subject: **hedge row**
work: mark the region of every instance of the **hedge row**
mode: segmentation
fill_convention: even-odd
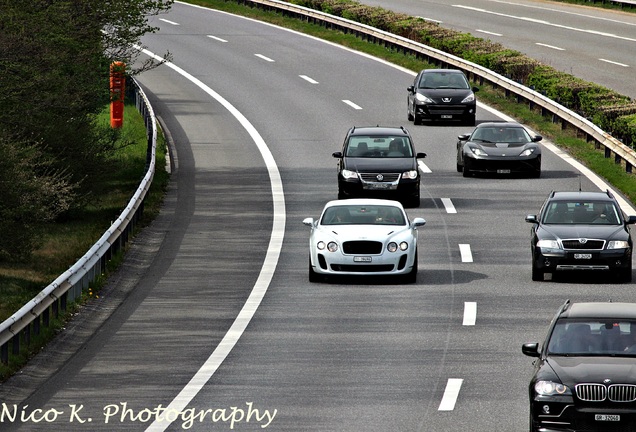
[[[442,27],[438,24],[419,18],[377,7],[367,6],[352,0],[288,0],[292,3],[365,24],[424,44],[480,65],[509,78],[530,87],[594,122],[599,127],[633,148],[636,148],[636,101],[600,85],[582,80],[548,66],[517,51],[507,49],[503,45],[470,35]]]

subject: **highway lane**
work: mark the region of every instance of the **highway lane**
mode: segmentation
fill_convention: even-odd
[[[233,429],[292,431],[406,431],[503,430],[523,430],[527,422],[526,384],[532,362],[520,354],[520,343],[540,337],[558,306],[568,297],[574,300],[629,299],[633,284],[617,285],[601,279],[531,283],[528,229],[523,216],[536,211],[550,189],[595,188],[589,180],[580,178],[570,165],[546,150],[542,179],[464,178],[455,171],[455,137],[467,128],[452,126],[414,126],[406,123],[405,90],[413,74],[333,46],[274,27],[177,3],[165,21],[156,20],[162,31],[145,39],[151,52],[172,51],[176,65],[227,100],[250,121],[270,150],[282,178],[286,219],[283,247],[270,285],[253,318],[227,358],[200,389],[188,384],[217,347],[250,294],[265,258],[272,226],[273,198],[264,159],[244,127],[216,100],[173,68],[161,67],[139,78],[175,140],[178,168],[166,211],[155,230],[166,236],[164,242],[155,244],[157,258],[145,269],[137,269],[140,283],[95,335],[26,401],[10,388],[1,388],[1,400],[46,409],[83,404],[82,418],[93,417],[92,423],[44,422],[7,425],[7,430],[144,431],[151,423],[141,410],[167,406],[186,388],[189,410],[213,410],[218,417],[195,423],[191,430],[230,430],[231,413],[252,412],[251,421],[238,420]],[[421,229],[420,273],[416,285],[401,285],[382,280],[340,281],[310,285],[307,280],[307,229],[300,223],[304,217],[317,215],[325,201],[336,198],[335,161],[330,154],[339,148],[348,126],[378,124],[407,126],[415,136],[417,150],[427,152],[421,207],[409,210],[409,215],[426,217],[427,225]],[[104,425],[103,408],[114,410],[124,404],[132,410],[124,419],[115,415]],[[158,424],[156,430],[184,430],[187,422],[181,417],[170,425]],[[474,322],[464,323],[467,303],[477,307]],[[495,115],[481,108],[478,120],[495,119]],[[38,381],[37,371],[30,370],[27,385]],[[457,213],[447,212],[449,202]]]
[[[518,0],[512,1],[490,0],[472,0],[468,3],[445,0],[397,0],[389,2],[381,0],[362,0],[361,3],[381,7],[438,22],[444,27],[450,28],[501,44],[508,48],[514,49],[557,69],[588,81],[598,83],[632,98],[636,98],[636,64],[633,59],[633,53],[636,46],[636,13],[606,10],[599,8],[538,0]]]

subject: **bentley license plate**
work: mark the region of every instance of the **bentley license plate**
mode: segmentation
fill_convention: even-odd
[[[372,257],[364,256],[355,256],[354,258],[354,262],[372,262]]]
[[[576,254],[574,254],[574,258],[577,259],[590,259],[592,258],[592,254],[578,253]]]
[[[445,114],[447,115],[441,115],[440,117],[443,119],[451,119],[454,117],[451,115]]]
[[[599,414],[595,414],[595,420],[598,421],[620,421],[620,415],[613,415]]]

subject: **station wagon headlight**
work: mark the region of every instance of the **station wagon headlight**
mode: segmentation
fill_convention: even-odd
[[[358,177],[358,176],[357,172],[349,170],[343,169],[341,173],[344,179],[357,179]]]
[[[338,250],[338,246],[336,242],[329,242],[327,245],[327,250],[330,252],[335,252]]]
[[[609,241],[608,244],[607,249],[625,249],[629,248],[629,243],[626,241],[614,240],[616,241]]]
[[[475,100],[475,96],[472,92],[470,95],[463,99],[461,103],[466,103],[473,102]]]
[[[560,246],[557,240],[542,239],[537,242],[537,247],[543,248],[560,249]]]
[[[534,386],[535,392],[539,395],[543,396],[564,395],[572,395],[571,391],[568,387],[563,384],[550,381],[537,381]]]
[[[417,170],[411,170],[403,173],[402,174],[402,178],[411,179],[416,179],[418,174]]]
[[[520,156],[529,156],[533,154],[535,150],[535,148],[529,148],[520,153]]]
[[[425,103],[433,103],[433,100],[432,100],[424,95],[419,93],[417,93],[415,94],[415,98],[418,102]]]

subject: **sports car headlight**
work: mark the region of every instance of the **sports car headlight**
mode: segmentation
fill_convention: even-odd
[[[419,93],[416,93],[415,95],[415,99],[419,102],[424,103],[433,103],[433,100]]]
[[[411,179],[416,179],[417,177],[417,170],[411,170],[403,173],[402,174],[402,178]]]
[[[331,252],[336,252],[338,249],[338,244],[332,241],[327,244],[327,250]]]
[[[607,249],[625,249],[629,248],[629,243],[626,241],[614,240],[616,241],[609,241],[608,244]]]
[[[408,249],[408,243],[406,242],[401,242],[399,245],[400,250],[404,251]]]
[[[535,148],[529,148],[521,152],[519,156],[529,156],[533,154],[535,150]]]
[[[393,242],[390,242],[387,246],[387,250],[390,252],[396,252],[398,248],[398,247],[397,243]]]
[[[469,147],[473,154],[474,154],[477,156],[487,156],[487,153],[480,148],[476,147]]]
[[[319,241],[316,245],[317,249],[322,250],[324,250],[326,246],[326,245],[323,241]]]
[[[535,392],[539,395],[543,396],[564,395],[572,395],[571,391],[568,387],[563,384],[550,381],[537,381],[534,386]]]
[[[341,173],[343,177],[343,178],[348,179],[358,178],[358,176],[357,172],[349,170],[343,169]]]
[[[557,240],[556,240],[542,239],[544,240],[539,240],[537,243],[537,247],[546,248],[556,249],[560,249],[560,246]]]
[[[470,95],[463,99],[461,103],[466,103],[473,102],[475,99],[475,97],[473,93],[470,94]]]

